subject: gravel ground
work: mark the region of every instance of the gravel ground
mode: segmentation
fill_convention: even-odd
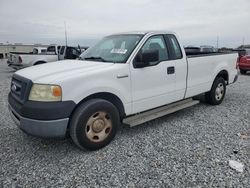
[[[240,77],[237,83],[228,87],[226,98],[220,106],[210,106],[202,103],[195,106],[144,124],[133,128],[123,126],[114,141],[106,147],[98,151],[92,152],[84,152],[78,149],[70,139],[60,140],[48,140],[36,138],[26,135],[15,126],[8,113],[7,106],[7,97],[11,77],[13,71],[0,61],[0,183],[0,187],[104,187],[250,187],[250,139],[238,137],[237,133],[244,133],[250,130],[250,74]],[[237,172],[229,167],[228,162],[231,158],[244,164],[245,168],[243,173]]]

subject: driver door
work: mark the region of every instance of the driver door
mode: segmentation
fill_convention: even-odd
[[[175,86],[176,82],[175,67],[175,62],[170,60],[169,59],[169,54],[163,35],[154,35],[147,39],[147,40],[144,44],[140,50],[137,55],[141,55],[139,54],[144,52],[142,51],[151,50],[157,50],[159,55],[159,60],[156,62],[149,62],[147,66],[142,68],[135,68],[134,63],[138,60],[136,55],[131,65],[131,75],[132,91],[133,109],[133,113],[137,113],[161,106],[175,101]]]

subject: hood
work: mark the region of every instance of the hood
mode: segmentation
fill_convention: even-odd
[[[83,72],[98,71],[114,65],[114,63],[109,63],[90,61],[70,60],[65,60],[61,61],[56,62],[43,64],[34,66],[20,70],[15,73],[23,77],[27,78],[31,80],[35,83],[51,83],[61,78],[65,78],[67,76],[75,74],[79,72]]]

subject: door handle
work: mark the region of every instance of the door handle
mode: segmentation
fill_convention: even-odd
[[[175,72],[175,67],[173,66],[169,67],[167,69],[167,74],[174,74]]]
[[[123,78],[127,78],[128,76],[128,74],[120,74],[122,75],[117,75],[118,80],[119,79]]]

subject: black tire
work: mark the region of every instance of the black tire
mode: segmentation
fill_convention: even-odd
[[[113,104],[106,100],[100,99],[90,99],[90,100],[82,104],[76,109],[71,118],[69,127],[70,131],[70,135],[75,144],[81,148],[81,149],[94,150],[100,149],[110,143],[115,136],[118,129],[120,125],[120,120],[119,113],[117,109]],[[104,134],[106,136],[104,140],[100,140],[99,136]],[[105,112],[106,114],[104,119],[100,118],[100,114],[104,114]],[[111,128],[106,128],[107,123],[109,126],[111,121]],[[89,125],[88,121],[92,121],[93,122]],[[94,128],[99,129],[103,130],[95,130]],[[95,134],[94,136],[90,134]],[[99,131],[101,132],[94,132]]]
[[[247,71],[245,70],[240,69],[240,73],[242,74],[246,74]]]
[[[218,77],[214,80],[211,90],[209,92],[205,93],[205,96],[206,102],[212,105],[217,105],[221,104],[225,96],[226,92],[226,85],[225,81],[222,77]],[[219,87],[219,88],[223,88],[223,91],[220,90],[222,89],[218,90],[222,92],[218,92],[217,88]],[[221,94],[218,94],[219,93]]]

